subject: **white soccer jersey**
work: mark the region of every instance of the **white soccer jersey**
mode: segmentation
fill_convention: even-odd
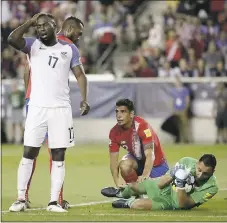
[[[76,66],[81,64],[80,59],[79,51],[75,45],[68,43],[64,41],[60,40],[53,46],[45,46],[38,38],[28,37],[30,38],[25,38],[26,42],[25,48],[20,50],[29,55],[29,59],[31,71],[31,92],[29,105],[34,105],[40,107],[54,108],[55,107],[69,107],[70,105],[69,88],[68,84],[69,72],[72,67]]]

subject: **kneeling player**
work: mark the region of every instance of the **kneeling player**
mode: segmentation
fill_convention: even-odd
[[[218,188],[215,176],[213,176],[216,165],[216,158],[211,154],[204,154],[199,160],[189,157],[182,158],[175,166],[170,173],[158,179],[148,179],[140,183],[133,183],[129,185],[123,190],[122,190],[118,196],[119,197],[130,198],[128,199],[120,199],[112,203],[113,208],[131,208],[136,209],[159,210],[190,209],[201,205],[210,199],[218,192]],[[145,194],[149,197],[146,199],[139,199],[131,198],[132,196]]]
[[[165,174],[169,169],[158,137],[150,125],[141,117],[135,116],[134,111],[134,107],[133,102],[128,99],[122,99],[116,102],[116,115],[117,123],[111,130],[109,136],[110,141],[109,145],[110,163],[110,167],[113,179],[118,189],[122,186],[119,181],[119,169],[123,179],[124,179],[126,183],[137,182],[135,181],[141,182],[147,178],[154,178],[159,177]],[[119,152],[120,147],[122,147],[129,153],[124,156],[118,164]]]

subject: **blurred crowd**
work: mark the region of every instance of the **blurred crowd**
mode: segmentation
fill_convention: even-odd
[[[124,77],[168,77],[177,75],[185,77],[202,77],[206,76],[217,77],[227,77],[227,1],[222,0],[218,1],[211,0],[209,1],[175,1],[174,7],[169,4],[164,12],[162,16],[163,24],[157,23],[154,17],[150,14],[146,20],[146,22],[141,25],[137,43],[136,54],[132,56],[126,69]],[[203,2],[203,6],[198,4]]]
[[[81,39],[79,45],[81,56],[81,60],[84,66],[86,73],[91,73],[96,72],[94,68],[99,59],[112,44],[116,45],[123,40],[128,29],[134,26],[133,15],[143,0],[133,0],[123,1],[105,0],[93,1],[89,0],[85,1],[79,1],[75,0],[67,1],[34,1],[19,0],[15,1],[2,1],[2,23],[1,30],[2,36],[1,40],[2,48],[2,79],[13,78],[23,78],[24,70],[24,66],[26,58],[23,53],[17,52],[13,48],[8,46],[7,42],[7,38],[10,32],[29,19],[35,14],[39,12],[47,12],[53,14],[56,19],[59,28],[64,20],[65,19],[70,16],[75,16],[82,20],[85,24],[84,35]],[[27,34],[29,36],[34,36],[35,32],[33,28],[30,28]]]
[[[23,53],[16,51],[7,45],[7,38],[11,31],[40,11],[50,13],[54,15],[57,21],[58,27],[60,27],[62,22],[69,16],[73,15],[81,19],[85,23],[84,35],[81,39],[79,45],[81,56],[81,60],[87,74],[92,73],[98,73],[97,65],[102,65],[106,61],[117,46],[122,51],[136,51],[124,68],[124,77],[167,77],[177,75],[187,77],[201,77],[205,76],[220,77],[227,77],[227,1],[223,0],[219,1],[215,6],[215,0],[203,1],[198,2],[210,2],[199,7],[197,1],[175,1],[174,6],[169,4],[162,15],[162,23],[158,23],[156,18],[151,14],[139,24],[134,15],[140,5],[147,1],[139,0],[117,1],[112,0],[86,1],[79,1],[75,0],[67,1],[32,1],[18,0],[16,1],[2,1],[2,25],[1,29],[2,57],[2,78],[23,78],[26,59]],[[36,31],[32,28],[28,31],[27,35],[34,36]],[[110,71],[114,74],[113,64],[111,64]]]

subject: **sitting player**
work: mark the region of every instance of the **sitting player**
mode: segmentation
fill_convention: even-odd
[[[137,182],[135,181],[141,182],[147,178],[151,177],[152,178],[159,177],[165,174],[169,169],[161,146],[158,137],[150,125],[141,117],[135,116],[134,111],[134,107],[133,102],[128,99],[122,99],[116,102],[116,115],[117,123],[111,130],[109,136],[110,141],[109,146],[110,163],[110,167],[114,182],[117,188],[112,190],[118,190],[121,186],[119,179],[119,169],[123,179],[124,179],[126,183]],[[119,156],[119,150],[121,146],[123,148],[129,153],[123,157],[119,164],[118,162]]]
[[[63,23],[62,28],[57,35],[57,38],[66,42],[71,43],[77,44],[78,41],[83,32],[83,29],[84,25],[81,20],[77,18],[72,16],[73,17],[68,17]],[[26,103],[26,113],[28,112],[28,108],[31,90],[30,68],[29,64],[26,64],[25,74],[24,76],[24,80],[26,92],[26,99],[25,97]],[[32,172],[31,175],[30,180],[29,180],[26,192],[26,207],[28,208],[30,207],[29,203],[30,203],[28,194],[33,174],[35,170],[36,166],[36,159],[34,159]],[[63,200],[63,185],[60,193],[58,202],[64,209],[68,209],[69,207],[69,203],[65,200]],[[50,171],[51,173],[52,163],[51,150],[49,149],[48,149],[50,157]],[[48,140],[48,136],[46,134],[46,140]]]
[[[158,179],[148,179],[140,183],[133,183],[125,187],[118,195],[118,197],[129,198],[131,199],[120,199],[112,203],[113,208],[131,208],[135,209],[158,210],[190,209],[201,205],[210,199],[218,192],[218,188],[215,176],[213,176],[216,165],[216,159],[214,155],[210,154],[204,154],[199,160],[189,157],[182,158],[175,166],[170,173]],[[137,199],[131,196],[140,195],[145,194],[149,197],[146,199]]]

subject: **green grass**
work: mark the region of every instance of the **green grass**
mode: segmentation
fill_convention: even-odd
[[[205,204],[198,208],[188,211],[144,211],[113,209],[109,203],[80,207],[72,207],[67,214],[50,213],[43,210],[36,210],[17,213],[2,212],[2,221],[101,221],[227,221],[227,190],[221,190],[217,195]],[[76,204],[109,200],[100,194],[100,189],[104,187],[114,185],[110,174],[109,167],[108,148],[104,145],[78,145],[72,148],[67,151],[66,162],[66,175],[64,187],[64,198],[72,204]],[[173,164],[182,157],[187,156],[198,158],[205,153],[212,153],[217,157],[218,163],[215,174],[219,184],[220,189],[227,189],[227,146],[181,145],[168,145],[164,146],[169,164]],[[6,212],[17,196],[16,184],[17,178],[17,170],[20,159],[22,155],[22,146],[8,145],[2,145],[2,210]],[[49,161],[49,157],[47,149],[43,147],[38,158],[36,171],[34,175],[30,191],[30,199],[32,203],[32,208],[46,207],[49,200],[50,188]]]

